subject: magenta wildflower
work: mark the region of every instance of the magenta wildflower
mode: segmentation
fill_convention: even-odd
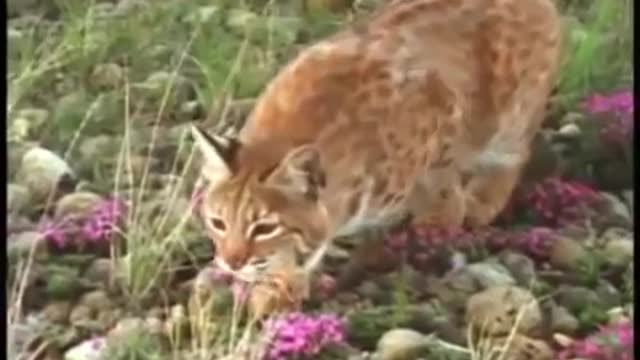
[[[556,239],[556,234],[552,229],[544,227],[536,227],[515,234],[513,237],[519,248],[529,254],[542,258],[548,257],[554,239]]]
[[[435,226],[418,226],[412,229],[389,235],[385,245],[390,256],[404,258],[411,265],[418,270],[428,270],[429,261],[439,254],[445,253],[462,252],[480,248],[484,248],[493,251],[499,251],[505,249],[513,249],[522,252],[539,259],[546,259],[549,255],[553,242],[557,237],[554,228],[538,226],[520,230],[512,230],[493,227],[470,229]],[[403,241],[396,241],[398,237],[402,237]]]
[[[572,181],[566,181],[552,176],[530,187],[517,189],[514,193],[510,202],[501,215],[502,221],[509,221],[518,215],[530,214],[535,224],[555,228],[584,220],[589,214],[589,210],[596,208],[602,201],[601,196],[593,189],[585,184]]]
[[[82,246],[85,242],[94,243],[110,240],[116,228],[124,217],[127,209],[123,202],[115,199],[109,199],[100,203],[88,214],[78,217],[71,217],[65,218],[55,221],[47,219],[42,222],[39,227],[39,231],[44,236],[46,240],[56,248],[60,249],[72,244]]]
[[[44,219],[38,227],[38,230],[47,241],[57,248],[64,248],[68,243],[70,239],[71,235],[77,227],[73,222],[68,220],[63,220],[58,222],[48,219]]]
[[[326,273],[321,273],[318,277],[315,283],[315,288],[318,294],[321,299],[328,299],[334,294],[336,290],[337,280],[332,276]]]
[[[344,343],[345,335],[345,325],[343,320],[336,316],[331,314],[323,314],[314,316],[301,313],[291,313],[279,317],[267,320],[264,325],[264,329],[271,340],[264,359],[267,360],[310,359],[314,359],[328,345]]]
[[[118,200],[110,199],[98,204],[92,212],[86,219],[82,227],[81,234],[83,239],[93,242],[97,242],[111,239],[112,236],[119,223],[124,217],[127,209],[124,203]]]
[[[582,105],[583,109],[589,114],[600,118],[600,135],[603,142],[610,144],[628,144],[632,139],[634,123],[633,115],[634,111],[634,99],[631,90],[624,90],[608,95],[595,94],[589,97]]]
[[[566,360],[578,358],[593,360],[634,360],[634,331],[633,326],[629,320],[615,325],[601,328],[598,332],[582,340],[576,342],[561,351],[558,355],[558,360]]]
[[[582,105],[583,109],[590,114],[614,113],[620,115],[632,115],[634,111],[634,100],[632,90],[622,90],[608,95],[594,94],[587,98],[585,102]]]

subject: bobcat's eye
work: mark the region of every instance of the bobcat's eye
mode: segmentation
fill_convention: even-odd
[[[209,219],[209,221],[212,227],[216,230],[220,232],[222,232],[226,231],[226,226],[223,220],[213,217]]]
[[[278,225],[274,223],[258,223],[253,226],[250,231],[249,237],[255,239],[267,237],[274,234],[278,229]]]

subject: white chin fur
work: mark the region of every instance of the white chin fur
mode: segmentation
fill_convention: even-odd
[[[222,270],[231,274],[240,280],[248,282],[253,282],[257,280],[257,276],[258,274],[256,269],[252,266],[246,265],[242,268],[238,270],[232,270],[229,265],[220,258],[216,258],[216,265]]]

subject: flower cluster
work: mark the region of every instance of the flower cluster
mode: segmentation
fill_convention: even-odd
[[[327,314],[323,314],[315,316],[297,312],[270,319],[265,322],[265,330],[271,341],[270,342],[265,356],[265,360],[310,359],[314,359],[326,346],[334,344],[339,344],[344,341],[345,333],[345,325],[343,321],[335,315]]]
[[[597,207],[602,201],[602,197],[592,188],[579,182],[565,181],[556,177],[550,177],[530,187],[516,190],[509,204],[501,216],[502,220],[506,220],[515,216],[523,214],[529,215],[535,224],[554,228],[584,220],[589,214],[589,210]]]
[[[583,109],[590,114],[613,113],[622,116],[628,116],[633,114],[634,110],[634,100],[631,90],[623,90],[609,95],[595,94],[592,95],[585,100],[582,105]]]
[[[608,95],[595,94],[589,97],[582,105],[584,111],[593,116],[602,117],[604,121],[601,124],[600,135],[603,142],[610,144],[628,144],[632,138],[634,122],[633,118],[634,108],[634,101],[632,92],[629,90],[625,90]]]
[[[544,258],[548,257],[553,242],[557,235],[553,229],[545,227],[534,227],[523,230],[509,230],[496,227],[491,227],[468,230],[461,228],[430,226],[420,226],[409,230],[395,233],[387,237],[386,245],[389,254],[400,256],[405,255],[408,263],[419,270],[427,269],[429,260],[433,259],[437,254],[451,250],[462,251],[480,247],[497,251],[508,248],[518,250],[537,258]]]
[[[110,199],[98,204],[87,218],[81,229],[81,234],[82,238],[93,242],[97,242],[109,239],[112,237],[117,225],[121,219],[123,219],[126,213],[126,208],[123,202],[114,199]]]
[[[578,358],[582,359],[599,360],[634,360],[634,332],[633,325],[628,321],[611,326],[603,328],[598,332],[580,341],[574,343],[567,348],[561,351],[558,355],[558,360],[565,360]]]
[[[64,248],[75,242],[75,245],[82,245],[86,243],[100,243],[111,240],[118,226],[126,215],[127,209],[126,205],[121,200],[115,199],[108,199],[99,203],[90,213],[85,216],[64,218],[57,221],[46,219],[39,225],[39,231],[47,241],[57,248]]]

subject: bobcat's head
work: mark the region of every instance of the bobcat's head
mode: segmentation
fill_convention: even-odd
[[[219,266],[249,281],[255,281],[268,265],[283,261],[300,263],[305,255],[312,251],[326,238],[328,231],[327,212],[319,200],[319,193],[324,184],[324,174],[318,151],[313,146],[305,145],[291,148],[284,143],[272,141],[245,145],[235,138],[208,134],[194,126],[192,134],[204,160],[202,176],[206,183],[200,214],[216,247],[216,261]]]

